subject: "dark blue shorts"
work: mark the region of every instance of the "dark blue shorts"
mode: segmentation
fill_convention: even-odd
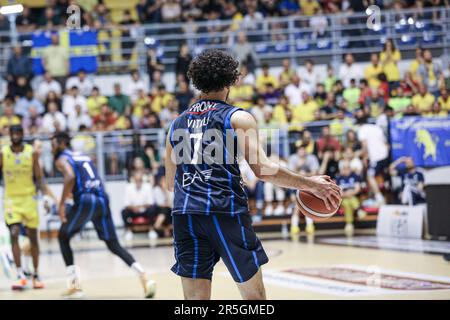
[[[74,205],[66,211],[67,222],[61,226],[61,232],[65,232],[70,237],[77,233],[90,221],[92,221],[98,235],[101,240],[110,240],[117,239],[115,229],[110,210],[108,199],[92,194],[82,194],[79,199],[75,200]]]
[[[214,267],[221,257],[236,283],[245,282],[254,276],[262,265],[268,262],[268,258],[251,225],[252,221],[249,215],[242,215],[228,216],[216,214],[206,215],[173,215],[174,246],[176,262],[171,270],[179,276],[196,279],[211,279]]]

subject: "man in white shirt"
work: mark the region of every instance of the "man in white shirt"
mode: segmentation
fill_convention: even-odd
[[[78,104],[81,108],[82,113],[87,113],[88,111],[87,106],[87,102],[86,98],[79,93],[79,89],[76,85],[70,89],[70,90],[68,94],[64,95],[62,105],[62,111],[66,116],[71,117],[75,117],[76,115],[76,107]]]
[[[62,92],[62,89],[60,83],[53,79],[53,78],[49,72],[46,72],[43,77],[43,81],[38,85],[37,92],[37,97],[40,101],[44,102],[46,99],[49,92],[51,91],[55,92],[57,96],[61,96]]]
[[[129,95],[132,102],[135,103],[139,96],[139,91],[141,90],[146,94],[148,93],[148,89],[146,83],[141,79],[138,71],[134,69],[131,73],[131,80],[132,81],[128,82],[128,86],[126,94]]]
[[[342,82],[345,88],[348,88],[350,85],[350,79],[354,79],[358,81],[363,78],[364,78],[363,73],[363,71],[361,67],[354,64],[354,58],[352,54],[348,53],[345,57],[345,63],[341,65],[339,72],[339,78]]]
[[[355,115],[359,126],[357,133],[358,139],[362,144],[364,152],[367,153],[369,161],[367,176],[368,181],[372,191],[375,195],[375,199],[380,206],[385,203],[384,198],[379,189],[378,184],[375,178],[378,175],[383,173],[389,167],[389,151],[386,138],[382,128],[374,124],[367,123],[367,118],[362,110],[358,110]]]
[[[75,87],[79,88],[80,94],[84,96],[84,97],[88,97],[91,93],[94,86],[94,84],[92,80],[87,77],[85,71],[83,70],[79,70],[77,76],[73,76],[68,79],[66,83],[66,91],[70,91],[71,88]]]
[[[69,117],[68,118],[68,127],[71,132],[78,132],[80,127],[82,125],[88,128],[92,128],[92,120],[90,116],[86,113],[83,113],[81,109],[80,105],[76,105],[75,108],[75,114]]]
[[[42,129],[45,133],[53,133],[56,131],[65,131],[66,129],[66,118],[63,113],[60,112],[56,103],[51,101],[48,105],[48,109],[46,114],[45,114],[43,118]]]
[[[312,94],[310,86],[307,84],[302,82],[297,74],[294,74],[291,79],[291,83],[285,88],[284,93],[286,97],[288,97],[289,101],[292,106],[297,106],[303,103],[302,94],[302,92],[306,92],[310,95]]]
[[[315,90],[317,84],[321,82],[320,76],[316,69],[314,67],[314,63],[312,60],[308,59],[305,63],[305,69],[306,69],[304,73],[302,73],[302,79],[303,83],[309,86],[310,90]],[[312,92],[309,94],[313,94]]]
[[[122,211],[122,218],[127,231],[125,235],[126,240],[132,240],[132,234],[131,227],[133,222],[133,218],[142,217],[148,219],[150,226],[149,237],[155,239],[157,235],[153,228],[155,213],[153,207],[155,203],[154,195],[150,184],[144,182],[142,173],[139,171],[134,171],[132,182],[131,182],[126,186],[124,198],[124,203],[125,207]]]

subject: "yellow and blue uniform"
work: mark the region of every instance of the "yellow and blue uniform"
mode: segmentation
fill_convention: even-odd
[[[39,226],[39,219],[36,196],[36,188],[33,179],[33,150],[32,146],[28,144],[24,144],[23,151],[18,153],[13,152],[10,146],[6,145],[2,147],[2,152],[4,188],[4,205],[5,221],[7,225],[21,223],[26,227],[34,229]]]
[[[177,164],[174,191],[174,206],[172,211],[176,262],[171,270],[179,276],[191,278],[211,279],[214,266],[221,257],[234,279],[238,283],[248,281],[258,270],[260,266],[268,262],[267,256],[252,227],[248,207],[248,199],[243,184],[237,158],[237,139],[230,122],[231,115],[240,109],[218,100],[199,100],[184,112],[171,124],[170,142],[176,153],[181,146],[183,162]]]

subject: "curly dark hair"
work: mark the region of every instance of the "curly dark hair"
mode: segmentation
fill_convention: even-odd
[[[238,67],[239,63],[231,55],[224,51],[216,49],[212,49],[210,50],[206,50],[201,53],[190,63],[187,75],[197,89],[205,93],[220,91],[227,87],[234,85],[238,78],[239,74]]]

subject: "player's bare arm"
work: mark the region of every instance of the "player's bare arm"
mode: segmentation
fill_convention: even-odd
[[[64,180],[63,190],[58,209],[58,213],[63,223],[66,222],[65,209],[65,204],[68,199],[70,199],[71,195],[75,182],[75,175],[73,170],[71,166],[67,160],[62,155],[55,163],[57,170],[61,172],[63,176]]]
[[[45,181],[44,173],[39,161],[39,155],[35,152],[33,152],[33,174],[36,180],[36,183],[37,187],[42,193],[51,197],[55,203],[57,203],[57,199],[56,197],[48,186],[48,185]]]
[[[165,176],[167,189],[170,191],[174,191],[174,183],[176,168],[174,161],[172,161],[172,146],[170,142],[170,129],[169,131],[166,140],[165,161]]]
[[[243,111],[237,111],[231,117],[231,123],[237,135],[239,148],[255,174],[261,180],[272,183],[281,187],[306,190],[323,200],[328,208],[339,206],[341,195],[341,189],[327,176],[321,176],[307,177],[293,172],[275,162],[269,160],[259,142],[257,123],[253,116],[247,112]]]

